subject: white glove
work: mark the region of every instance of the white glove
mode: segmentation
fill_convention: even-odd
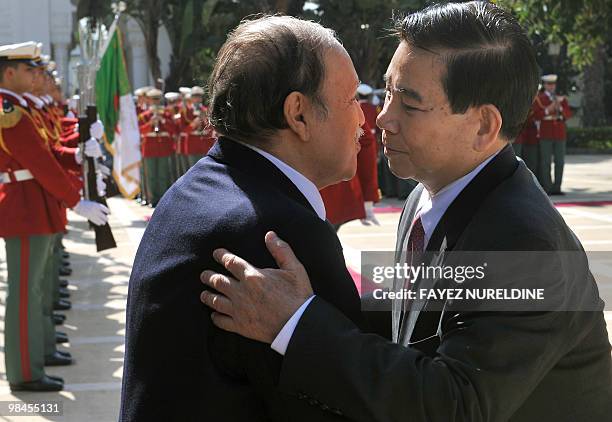
[[[98,194],[98,195],[102,197],[106,195],[106,184],[104,181],[104,177],[102,173],[97,171],[96,176],[96,186]]]
[[[77,147],[75,151],[75,157],[74,155],[75,161],[78,165],[81,165],[82,161],[83,160],[81,151],[80,147]]]
[[[102,156],[102,150],[98,141],[94,138],[91,138],[85,143],[84,152],[87,157],[98,158]]]
[[[103,176],[108,177],[111,175],[111,171],[110,168],[102,164],[98,163],[97,165],[97,169]]]
[[[360,220],[362,224],[367,226],[372,225],[376,225],[380,226],[380,224],[374,214],[374,209],[373,202],[371,201],[365,201],[364,205],[366,216],[365,218]]]
[[[92,137],[98,139],[102,139],[102,138],[104,134],[104,127],[101,121],[97,120],[95,123],[91,124],[90,129],[90,137]]]
[[[72,208],[74,212],[86,218],[94,224],[100,226],[106,224],[108,221],[108,215],[111,211],[105,206],[96,202],[87,200],[80,200],[76,205],[76,206]]]

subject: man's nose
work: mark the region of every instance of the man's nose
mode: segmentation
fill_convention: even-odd
[[[386,102],[382,110],[378,115],[376,119],[376,123],[379,128],[383,130],[387,131],[391,133],[395,133],[399,130],[399,126],[396,120],[389,111],[389,106]]]
[[[359,125],[360,127],[364,125],[365,121],[365,117],[361,104],[358,103],[357,105],[358,109],[358,113]]]

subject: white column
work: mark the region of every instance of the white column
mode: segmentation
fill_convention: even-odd
[[[57,71],[63,82],[62,88],[65,94],[69,94],[69,86],[70,82],[69,77],[70,73],[69,64],[70,59],[69,52],[69,47],[71,39],[72,25],[72,14],[75,10],[75,6],[71,4],[70,0],[48,0],[51,12],[48,16],[50,31],[50,39],[51,45],[49,49],[53,56],[52,58],[57,64]],[[53,1],[53,7],[50,6]]]
[[[58,70],[58,75],[62,80],[62,89],[65,95],[68,93],[69,74],[68,69],[69,71],[69,43],[62,43],[56,42],[52,44],[53,58],[57,64]]]
[[[146,52],[144,36],[139,26],[132,18],[128,18],[126,24],[126,31],[124,32],[126,35],[126,45],[128,48],[128,54],[129,60],[128,66],[132,85],[134,89],[142,86],[149,85],[151,80]]]

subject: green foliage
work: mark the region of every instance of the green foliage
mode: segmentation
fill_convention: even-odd
[[[498,0],[493,2],[512,11],[532,35],[543,37],[547,43],[567,45],[567,52],[574,66],[581,70],[592,63],[597,49],[606,43],[611,26],[612,18],[612,0]]]
[[[573,128],[567,128],[567,140],[569,148],[570,147],[592,149],[599,150],[612,149],[612,127],[608,126],[608,127]]]

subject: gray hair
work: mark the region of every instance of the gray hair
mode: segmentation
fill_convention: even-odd
[[[325,75],[324,57],[327,51],[341,46],[334,32],[316,23],[287,16],[265,16],[256,19],[243,21],[230,35],[220,50],[208,84],[210,96],[209,118],[211,123],[219,134],[248,143],[264,141],[277,131],[288,127],[283,110],[284,101],[291,92],[299,92],[311,99],[325,117],[326,107],[320,93]]]

